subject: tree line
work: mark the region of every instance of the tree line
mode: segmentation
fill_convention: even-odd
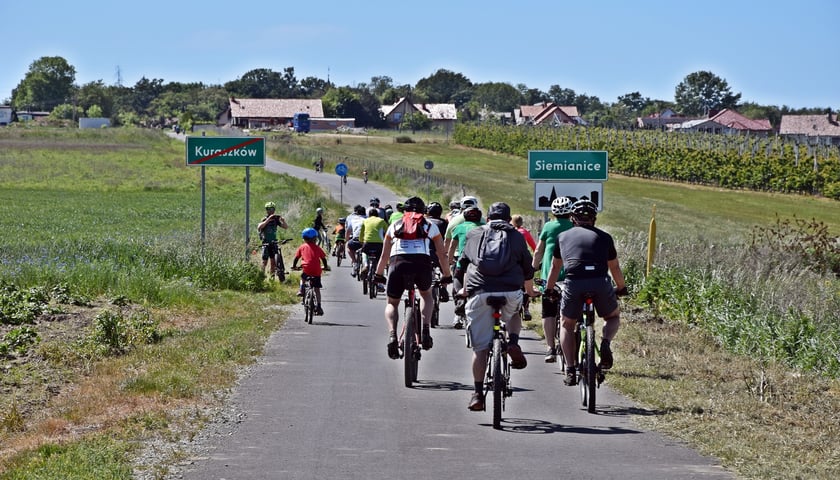
[[[61,56],[36,59],[6,102],[18,111],[49,111],[55,119],[74,119],[85,116],[110,118],[115,125],[163,125],[176,118],[182,124],[215,122],[216,116],[227,108],[230,96],[245,98],[321,98],[326,117],[355,118],[357,126],[378,128],[386,126],[379,107],[393,104],[402,97],[410,98],[413,103],[450,103],[456,106],[460,121],[471,122],[480,120],[483,111],[510,112],[523,105],[551,102],[563,106],[575,106],[589,125],[620,129],[635,128],[637,117],[663,111],[668,108],[688,116],[699,116],[711,110],[733,108],[751,119],[767,118],[777,128],[783,114],[823,114],[831,107],[795,108],[740,102],[741,93],[733,93],[727,81],[708,71],[690,73],[676,87],[673,101],[651,99],[636,91],[618,97],[613,103],[557,85],[551,85],[547,92],[520,83],[515,86],[505,82],[474,83],[461,73],[440,69],[414,84],[396,85],[390,76],[373,76],[370,81],[353,86],[337,86],[330,81],[311,76],[298,80],[293,67],[286,67],[280,73],[267,68],[255,69],[221,85],[173,82],[143,77],[134,86],[106,85],[101,79],[80,86],[75,83],[76,69]]]

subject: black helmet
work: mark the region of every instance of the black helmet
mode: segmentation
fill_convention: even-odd
[[[465,220],[472,222],[477,222],[481,219],[482,213],[478,207],[474,206],[468,207],[462,212]]]
[[[460,209],[460,202],[456,200],[454,200],[449,203],[449,209],[452,210]]]
[[[436,202],[431,202],[427,207],[426,213],[432,217],[439,218],[443,212],[443,208],[440,203]]]
[[[365,215],[366,213],[365,209],[364,207],[360,205],[356,205],[355,207],[354,205],[354,213],[357,215]]]
[[[375,207],[379,207],[380,203],[380,200],[376,197],[370,198],[369,205]]]
[[[572,216],[579,220],[588,221],[594,221],[597,216],[597,206],[589,200],[583,199],[584,200],[579,200],[572,205]]]
[[[426,209],[424,201],[420,198],[415,196],[407,199],[403,205],[403,212],[413,212],[424,213]]]

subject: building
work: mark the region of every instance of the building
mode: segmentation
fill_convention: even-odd
[[[524,105],[519,108],[514,110],[514,120],[516,125],[541,125],[545,126],[580,125],[586,125],[586,122],[582,119],[576,106],[560,106],[550,102],[542,102],[534,105]]]
[[[324,117],[321,99],[237,99],[231,96],[228,108],[217,117],[217,125],[247,129],[275,129],[288,128],[295,113],[302,112],[308,113],[313,120]]]
[[[654,113],[645,117],[637,117],[637,126],[640,128],[653,129],[657,129],[661,130],[666,129],[671,125],[685,122],[691,119],[684,116],[676,114],[673,110],[667,108],[661,112]]]
[[[718,112],[712,110],[708,118],[695,119],[689,120],[679,123],[674,123],[667,126],[668,130],[684,132],[697,132],[719,134],[736,134],[762,136],[766,137],[773,133],[773,128],[768,119],[752,120],[731,109],[724,109]]]
[[[836,145],[840,147],[840,124],[838,124],[838,114],[832,114],[830,111],[825,114],[819,115],[783,115],[781,119],[779,133],[780,135],[790,139],[794,139],[802,143],[811,144]]]
[[[398,100],[395,104],[387,106],[383,105],[380,109],[387,124],[394,128],[398,127],[403,121],[404,117],[413,113],[421,113],[432,121],[432,126],[448,132],[452,131],[457,118],[457,111],[454,104],[441,104],[413,103],[404,97]]]

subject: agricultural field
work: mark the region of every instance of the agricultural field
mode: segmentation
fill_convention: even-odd
[[[243,255],[257,245],[244,245],[243,173],[238,169],[208,168],[207,241],[202,249],[199,234],[198,170],[185,166],[183,145],[156,131],[132,129],[85,131],[50,129],[0,129],[0,349],[0,478],[129,478],[142,442],[192,437],[244,367],[258,356],[268,335],[283,324],[284,312],[275,306],[295,301],[293,287],[265,281],[255,260]],[[598,224],[615,235],[632,292],[616,344],[620,364],[610,384],[658,414],[636,420],[688,442],[703,453],[717,457],[744,478],[832,478],[840,474],[840,390],[837,349],[840,344],[840,285],[835,271],[840,218],[838,201],[801,195],[728,190],[612,175],[605,186],[605,210]],[[270,157],[309,166],[313,156],[324,155],[328,171],[338,160],[349,164],[352,177],[367,167],[372,180],[388,184],[398,192],[445,200],[470,192],[485,204],[502,199],[527,217],[527,227],[538,232],[543,216],[533,213],[533,186],[525,177],[525,158],[455,145],[449,138],[429,136],[398,143],[396,136],[290,135],[269,140]],[[251,211],[268,200],[276,200],[293,226],[310,222],[305,214],[324,202],[313,185],[251,169]],[[645,277],[647,233],[655,206],[657,228],[655,269]],[[431,176],[422,169],[425,160],[435,161]],[[152,467],[164,479],[166,465]]]

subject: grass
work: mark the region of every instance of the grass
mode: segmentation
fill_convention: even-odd
[[[144,440],[189,438],[204,420],[200,412],[234,382],[241,368],[258,356],[268,335],[283,323],[283,311],[274,307],[295,301],[290,285],[255,282],[255,264],[244,258],[243,171],[235,168],[208,168],[207,251],[199,249],[198,170],[184,166],[183,145],[153,131],[115,129],[100,131],[0,129],[0,279],[23,287],[73,285],[73,294],[91,298],[86,307],[51,303],[50,321],[31,324],[41,335],[40,342],[12,362],[4,358],[0,410],[0,478],[130,478],[129,462]],[[745,478],[832,478],[840,474],[839,381],[773,360],[738,353],[700,319],[771,318],[771,312],[808,302],[818,307],[806,320],[824,317],[823,323],[804,321],[796,335],[807,335],[807,328],[835,324],[840,292],[836,279],[790,268],[772,252],[737,256],[755,225],[773,225],[778,215],[821,219],[835,236],[840,229],[836,203],[813,198],[692,187],[613,176],[605,186],[606,209],[598,221],[619,239],[620,255],[638,300],[625,304],[622,329],[614,344],[618,363],[607,381],[642,405],[636,421],[681,438]],[[516,212],[533,212],[533,186],[524,178],[525,160],[462,148],[432,135],[415,138],[415,143],[397,143],[391,138],[296,134],[269,142],[272,157],[288,151],[282,142],[295,142],[293,161],[309,167],[312,155],[324,155],[330,169],[338,161],[347,161],[353,174],[372,164],[371,179],[388,182],[407,196],[428,188],[422,162],[431,159],[447,183],[431,185],[432,196],[442,200],[475,193],[485,206],[496,200],[508,201]],[[128,347],[120,355],[96,356],[79,348],[100,312],[115,309],[155,319],[160,341]],[[273,199],[292,225],[307,225],[316,206],[324,205],[314,188],[288,177],[269,175],[257,169],[251,173],[252,210]],[[750,286],[754,303],[703,307],[680,286],[697,277],[707,285],[726,280]],[[663,277],[662,290],[643,290],[645,238],[654,204],[658,228],[657,267]],[[143,467],[165,477],[168,457]],[[529,214],[526,226],[538,231],[542,215]],[[327,213],[341,215],[333,204]]]

